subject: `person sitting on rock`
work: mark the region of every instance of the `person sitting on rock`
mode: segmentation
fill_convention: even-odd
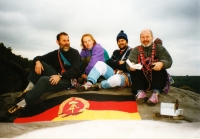
[[[156,105],[158,102],[160,92],[162,91],[165,86],[168,79],[168,74],[166,70],[167,69],[171,67],[172,63],[172,59],[166,48],[159,44],[160,41],[161,40],[155,40],[158,44],[154,43],[153,42],[153,34],[151,30],[147,29],[142,31],[140,35],[140,39],[141,45],[136,47],[132,49],[128,58],[132,63],[133,65],[136,64],[141,63],[143,67],[142,66],[142,70],[139,70],[132,68],[127,64],[127,68],[130,72],[132,84],[132,93],[136,94],[136,101],[139,105],[140,104],[144,103],[146,99],[147,101],[147,104],[152,105]],[[149,90],[153,90],[151,97],[147,100],[146,91],[151,91]]]
[[[91,34],[84,34],[81,39],[81,43],[82,49],[80,53],[81,58],[82,62],[81,67],[81,78],[79,78],[78,82],[81,83],[83,83],[87,78],[87,76],[91,70],[98,61],[106,62],[109,58],[108,52],[99,44],[98,44],[94,38]]]
[[[119,49],[115,50],[112,55],[110,59],[107,60],[107,65],[105,62],[99,61],[97,62],[93,68],[92,68],[87,77],[87,82],[83,85],[76,87],[77,91],[92,90],[94,90],[102,88],[121,87],[127,87],[131,85],[130,74],[129,74],[125,63],[127,58],[129,54],[131,49],[128,45],[128,38],[124,31],[122,30],[117,36],[117,38],[116,38]],[[100,84],[95,84],[97,83],[97,79],[101,76],[102,76],[106,79],[100,82]]]
[[[6,111],[6,114],[10,115],[15,114],[22,111],[24,108],[29,106],[39,99],[42,94],[46,92],[53,92],[69,88],[71,85],[71,80],[74,78],[78,78],[78,77],[80,70],[81,57],[78,51],[70,46],[70,42],[68,34],[64,32],[62,32],[57,35],[57,41],[56,41],[59,46],[59,49],[46,54],[42,56],[38,56],[33,59],[35,66],[30,73],[28,77],[29,83],[27,87],[16,99],[18,103],[10,108]]]

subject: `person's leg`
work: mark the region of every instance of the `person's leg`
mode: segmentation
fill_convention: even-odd
[[[160,91],[163,91],[161,90],[165,87],[167,80],[168,76],[166,70],[162,69],[164,70],[156,71],[152,71],[152,89],[156,89]]]
[[[30,80],[29,83],[25,89],[25,90],[29,91],[27,90],[33,90],[31,89],[35,86],[34,85]]]
[[[132,93],[136,95],[137,94],[137,90],[144,90],[148,89],[149,84],[142,70],[135,70],[137,71],[132,71],[130,72],[132,84],[131,88],[132,92]]]
[[[38,99],[39,99],[41,95],[45,92],[52,92],[57,91],[59,90],[69,88],[67,87],[71,86],[71,82],[67,80],[63,79],[62,79],[58,82],[59,83],[55,85],[51,85],[49,80],[50,78],[50,76],[43,76],[45,77],[41,77],[38,82],[37,82],[35,86],[30,92],[25,95],[27,96],[15,105],[6,111],[7,116],[8,115],[12,115],[17,113],[24,109],[24,107],[28,107],[29,106],[33,103]]]
[[[117,87],[123,87],[125,84],[125,76],[120,74],[116,74],[112,76],[106,80],[103,80],[101,83],[101,87],[105,89],[108,88],[115,87],[119,86]]]
[[[28,105],[34,102],[41,97],[43,93],[47,92],[51,92],[58,91],[64,89],[66,89],[71,86],[71,82],[68,80],[62,79],[57,83],[59,84],[53,85],[49,81],[51,77],[49,76],[44,76],[40,78],[33,89],[28,93],[27,94],[25,98],[26,104]]]
[[[166,84],[168,76],[166,70],[162,69],[164,70],[156,71],[152,71],[152,86],[153,92],[150,98],[148,99],[147,104],[150,105],[154,106],[155,105],[158,103],[159,95],[162,90]]]
[[[80,92],[86,90],[94,90],[98,89],[98,86],[96,86],[92,88],[93,85],[97,83],[97,79],[101,76],[103,76],[107,79],[113,75],[114,75],[114,70],[109,66],[103,62],[100,61],[99,60],[91,70],[87,77],[87,81],[84,85],[76,87],[76,90]]]
[[[98,61],[92,69],[88,75],[87,80],[91,81],[94,85],[96,83],[98,78],[102,75],[103,76],[107,79],[113,75],[114,75],[114,70],[109,66],[103,62],[102,61]]]
[[[35,85],[32,90],[30,90],[26,95],[25,93],[25,98],[23,99],[18,103],[14,106],[7,110],[6,114],[15,114],[17,111],[22,109],[23,107],[28,106],[34,102],[45,92],[51,92],[56,91],[67,88],[72,85],[71,84],[70,80],[61,79],[56,85],[51,85],[50,81],[49,81],[51,77],[49,76],[57,74],[57,73],[52,67],[45,63],[42,63],[44,68],[44,70],[40,76],[42,76],[41,77],[37,76],[38,75],[36,73],[32,72],[28,78],[34,82],[36,82]],[[35,74],[36,76],[38,77],[34,77]]]
[[[40,75],[36,73],[34,69],[33,68],[28,77],[29,83],[25,90],[18,96],[16,96],[18,97],[14,100],[19,101],[24,98],[27,93],[31,90],[32,90],[32,89],[39,79],[43,76],[49,76],[57,74],[56,70],[51,67],[51,66],[44,62],[41,62],[43,66],[44,69]]]
[[[147,97],[145,91],[147,88],[148,90],[149,84],[142,70],[135,70],[137,71],[132,71],[130,72],[131,78],[132,83],[131,90],[134,95],[136,95],[136,101],[138,104],[142,104],[143,103],[147,100]]]
[[[29,82],[30,81],[35,85],[40,78],[40,77],[45,76],[55,75],[58,74],[56,70],[46,63],[45,62],[41,62],[43,66],[44,69],[40,75],[36,73],[34,69],[33,68],[28,77]]]

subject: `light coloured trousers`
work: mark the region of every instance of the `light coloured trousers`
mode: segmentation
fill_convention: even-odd
[[[101,82],[101,87],[107,89],[105,88],[118,87],[116,86],[121,87],[123,87],[125,83],[125,78],[124,76],[119,74],[115,74],[113,69],[105,63],[101,61],[98,61],[92,69],[89,74],[87,78],[87,80],[89,80],[93,82],[94,85],[97,81],[97,80],[100,76],[104,76],[106,79]]]

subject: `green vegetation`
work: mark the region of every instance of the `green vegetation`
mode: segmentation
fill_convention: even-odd
[[[3,43],[0,43],[0,82],[0,94],[11,92],[22,91],[20,90],[24,89],[28,82],[27,79],[27,77],[29,73],[32,66],[32,61],[31,61],[26,58],[21,57],[20,55],[18,56],[12,53],[12,49],[10,47],[6,48]]]
[[[188,76],[172,76],[172,77],[175,82],[175,83],[170,86],[172,86],[183,89],[192,91],[197,93],[200,94],[200,76],[190,76],[186,75]]]

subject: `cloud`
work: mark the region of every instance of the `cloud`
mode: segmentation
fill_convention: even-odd
[[[128,0],[124,1],[120,0],[67,0],[60,1],[46,0],[38,1],[40,0],[20,0],[16,1],[0,0],[0,42],[2,42],[8,47],[12,47],[13,51],[22,56],[31,59],[38,55],[41,55],[58,48],[57,44],[55,43],[57,34],[62,31],[68,32],[72,46],[80,51],[80,40],[83,34],[88,33],[92,34],[98,43],[105,47],[109,53],[110,57],[114,50],[118,48],[116,41],[117,34],[122,30],[128,35],[129,43],[129,47],[134,47],[140,44],[139,37],[141,30],[148,28],[152,30],[155,38],[160,37],[163,41],[164,45],[170,53],[174,61],[170,73],[174,75],[199,75],[199,65],[200,57],[198,53],[200,48],[199,17],[199,0],[176,0],[172,1],[164,0],[152,0],[148,1],[144,0]],[[178,68],[182,68],[181,72]]]

